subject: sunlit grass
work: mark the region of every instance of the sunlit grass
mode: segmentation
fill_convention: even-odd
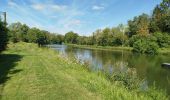
[[[21,43],[7,45],[10,48],[4,52],[0,58],[0,74],[4,76],[0,78],[1,82],[0,83],[0,93],[1,97],[0,99],[5,100],[98,100],[102,99],[109,100],[122,100],[126,99],[133,100],[164,100],[168,99],[166,96],[165,92],[160,91],[155,89],[150,89],[144,92],[126,89],[125,87],[118,82],[114,81],[111,82],[105,75],[99,72],[90,72],[83,67],[85,65],[81,65],[73,60],[71,60],[59,54],[55,51],[50,49],[44,48],[38,48],[37,44]]]
[[[127,51],[131,51],[134,49],[130,47],[125,47],[119,46],[115,47],[117,46],[104,46],[90,45],[83,45],[71,44],[67,44],[65,45],[69,45],[80,48],[92,49],[103,50],[116,51],[124,50]]]

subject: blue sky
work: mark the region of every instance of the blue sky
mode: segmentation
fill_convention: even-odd
[[[161,2],[161,0],[0,0],[0,11],[6,11],[7,13],[7,19],[9,24],[15,22],[20,21],[18,22],[24,23],[31,27],[36,27],[50,32],[64,34],[69,31],[73,31],[78,33],[81,35],[90,35],[97,29],[116,26],[121,23],[126,24],[128,20],[133,18],[135,16],[139,15],[143,13],[151,14],[152,11],[155,6]]]

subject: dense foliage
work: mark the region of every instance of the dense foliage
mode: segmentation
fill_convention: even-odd
[[[77,43],[78,36],[79,35],[75,33],[71,31],[71,32],[66,33],[65,36],[65,41],[66,43],[70,43],[74,44]]]
[[[27,25],[19,23],[19,22],[15,23],[12,24],[8,26],[10,27],[8,27],[10,31],[9,32],[10,40],[15,43],[21,41],[33,43],[38,43],[39,46],[47,44],[54,43],[61,44],[63,41],[63,37],[62,35],[58,35],[52,34],[47,31],[42,30],[35,28],[29,28]]]
[[[6,49],[6,47],[8,39],[7,33],[8,31],[4,23],[0,20],[0,52]]]
[[[133,51],[135,52],[142,53],[155,54],[157,53],[159,48],[165,48],[170,46],[170,1],[168,0],[163,0],[160,4],[155,7],[151,16],[150,16],[146,14],[142,14],[133,18],[133,19],[128,21],[128,25],[126,26],[122,25],[122,24],[117,27],[102,29],[104,30],[99,29],[94,32],[92,36],[79,36],[75,33],[71,32],[70,35],[66,34],[65,37],[67,43],[74,43],[72,42],[68,42],[75,39],[74,44],[87,45],[109,46],[126,46],[133,47]]]

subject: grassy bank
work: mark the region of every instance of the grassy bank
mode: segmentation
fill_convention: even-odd
[[[0,55],[0,99],[5,100],[104,100],[102,99],[109,100],[122,100],[126,99],[131,100],[164,100],[169,99],[165,95],[165,93],[158,90],[153,89],[149,89],[145,92],[143,92],[136,90],[131,91],[125,88],[118,82],[111,82],[102,74],[96,72],[90,72],[81,65],[60,55],[55,51],[50,49],[44,48],[38,48],[37,44],[21,43],[15,44],[10,44],[8,49]]]
[[[88,45],[84,45],[70,44],[65,44],[68,45],[75,47],[87,49],[99,50],[103,50],[116,51],[124,50],[125,51],[131,51],[134,49],[131,47],[116,47],[106,46],[102,46]],[[162,54],[169,53],[170,53],[170,48],[161,48],[157,51],[160,53],[164,53]]]
[[[160,54],[161,53],[165,53],[163,54],[168,53],[170,53],[170,48],[163,48],[158,50]]]
[[[91,49],[102,50],[117,51],[123,50],[128,51],[132,51],[133,48],[129,47],[115,47],[107,46],[103,46],[89,45],[84,45],[70,44],[65,44],[68,45],[75,47],[87,49]]]

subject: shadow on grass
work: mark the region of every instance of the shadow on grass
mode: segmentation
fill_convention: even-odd
[[[23,57],[22,56],[14,54],[0,54],[0,97],[1,97],[3,90],[3,86],[4,88],[5,84],[12,76],[13,75],[20,72],[21,71],[23,70],[17,69],[15,69],[16,66],[18,61],[21,61],[19,60]]]

